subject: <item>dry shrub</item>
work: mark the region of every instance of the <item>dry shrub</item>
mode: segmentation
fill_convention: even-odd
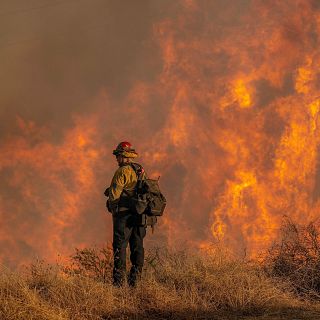
[[[142,279],[136,288],[123,287],[115,288],[110,284],[112,255],[109,249],[96,249],[77,250],[68,268],[50,265],[40,262],[33,264],[26,271],[18,273],[2,272],[0,278],[0,319],[8,320],[19,319],[29,320],[34,319],[84,320],[121,319],[208,319],[224,319],[223,315],[246,314],[253,315],[269,312],[281,312],[284,308],[298,306],[298,301],[292,298],[290,292],[285,294],[286,286],[267,277],[259,266],[243,261],[239,261],[226,257],[222,258],[216,254],[201,255],[183,251],[160,249],[149,251],[146,256],[145,268]]]
[[[71,274],[79,274],[85,276],[91,277],[98,281],[106,282],[110,281],[113,264],[113,255],[112,248],[108,247],[98,248],[94,247],[94,248],[75,249],[75,253],[71,257],[71,265],[64,268],[65,272]]]
[[[320,300],[320,241],[319,228],[313,222],[306,226],[300,226],[296,224],[288,218],[286,218],[281,229],[281,235],[279,240],[272,246],[264,260],[264,264],[268,274],[273,277],[277,277],[290,282],[295,291],[298,296],[303,298]]]

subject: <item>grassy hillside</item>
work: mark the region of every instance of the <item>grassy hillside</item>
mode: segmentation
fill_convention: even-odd
[[[112,254],[110,249],[95,249],[77,250],[72,258],[72,264],[68,267],[48,265],[42,262],[38,262],[18,272],[13,272],[3,269],[0,276],[0,319],[7,320],[50,319],[54,320],[71,319],[231,319],[315,319],[320,320],[320,307],[316,287],[312,287],[318,275],[313,273],[313,281],[306,283],[309,287],[302,290],[303,281],[296,285],[296,279],[292,279],[284,272],[289,270],[292,277],[295,270],[287,268],[290,259],[296,259],[293,254],[286,256],[275,245],[263,262],[238,261],[221,252],[215,252],[209,255],[195,254],[186,251],[176,252],[163,249],[153,250],[147,253],[144,274],[137,288],[114,288],[111,284]],[[302,272],[303,265],[300,265],[300,277],[308,271]]]

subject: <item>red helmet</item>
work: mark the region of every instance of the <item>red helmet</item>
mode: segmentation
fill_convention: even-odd
[[[137,154],[134,148],[133,148],[131,143],[126,141],[124,141],[119,143],[115,150],[113,150],[113,154],[116,155],[122,155],[125,157],[136,157],[137,155]]]

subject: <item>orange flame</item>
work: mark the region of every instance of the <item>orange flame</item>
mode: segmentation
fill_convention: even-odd
[[[277,235],[283,215],[288,215],[301,224],[317,219],[320,207],[319,114],[320,108],[319,85],[320,56],[318,52],[320,37],[320,13],[313,1],[296,0],[289,2],[270,1],[250,2],[196,1],[187,0],[172,6],[172,16],[154,23],[152,39],[160,49],[162,68],[154,79],[147,81],[138,80],[121,99],[113,99],[108,88],[99,92],[90,104],[90,111],[74,117],[72,126],[62,134],[61,141],[50,142],[50,130],[23,119],[17,118],[18,134],[7,138],[0,146],[1,153],[0,168],[5,187],[0,199],[0,210],[3,226],[0,231],[1,259],[7,263],[17,263],[35,255],[53,260],[58,253],[68,255],[73,248],[111,240],[111,221],[104,211],[103,191],[117,166],[110,152],[120,140],[129,140],[134,144],[149,175],[156,177],[161,176],[160,183],[168,201],[168,208],[155,234],[146,240],[148,244],[190,245],[202,248],[211,248],[211,242],[219,241],[236,252],[245,249],[251,257],[270,245]]]

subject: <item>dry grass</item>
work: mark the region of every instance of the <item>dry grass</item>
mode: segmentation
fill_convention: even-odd
[[[293,319],[292,315],[299,315],[299,319],[319,319],[320,315],[318,307],[300,303],[293,295],[292,287],[285,282],[267,276],[261,267],[244,261],[238,261],[215,254],[206,257],[188,252],[175,252],[162,249],[151,251],[147,254],[143,278],[137,288],[133,289],[126,286],[122,288],[114,288],[111,284],[112,254],[111,249],[99,249],[77,250],[72,258],[72,263],[69,267],[53,266],[38,262],[17,274],[3,269],[0,278],[0,320],[56,319],[166,319],[280,319],[280,315],[288,313],[287,319]]]

